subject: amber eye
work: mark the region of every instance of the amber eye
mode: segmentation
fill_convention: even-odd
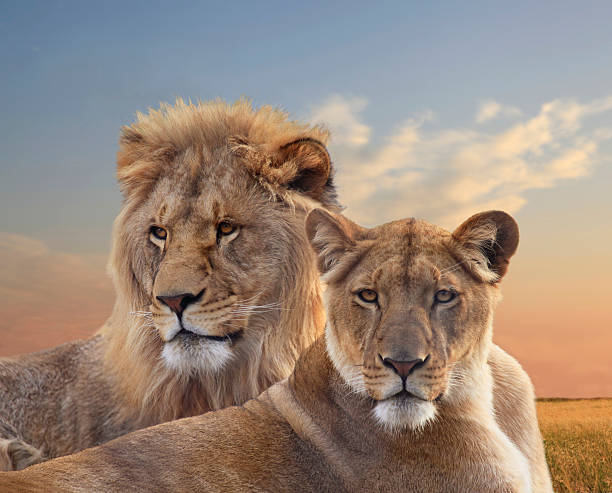
[[[358,295],[361,300],[367,303],[373,303],[377,301],[377,293],[374,291],[369,289],[365,289],[358,292]]]
[[[218,231],[221,235],[225,235],[226,236],[231,234],[237,229],[234,225],[227,221],[222,221],[218,226]]]
[[[161,241],[165,241],[167,237],[167,231],[163,228],[155,226],[152,226],[150,230],[151,234],[156,238]]]
[[[448,290],[440,290],[435,293],[435,301],[439,303],[447,303],[451,301],[456,297],[456,293],[454,291]]]

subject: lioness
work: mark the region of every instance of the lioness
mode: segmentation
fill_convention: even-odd
[[[115,225],[109,266],[117,293],[115,308],[99,334],[88,340],[70,343],[42,352],[0,360],[0,469],[19,469],[36,462],[74,452],[146,426],[245,402],[290,373],[299,354],[323,332],[324,320],[318,273],[304,230],[305,214],[315,206],[337,208],[330,159],[325,146],[329,134],[323,129],[289,121],[285,113],[265,106],[255,111],[246,100],[230,105],[221,102],[190,104],[178,103],[138,117],[137,123],[123,129],[118,156],[118,179],[125,198]]]
[[[321,339],[302,354],[291,376],[242,406],[168,423],[127,435],[108,444],[21,471],[0,476],[0,486],[31,491],[288,491],[521,492],[539,491],[549,488],[533,487],[528,460],[497,424],[494,416],[492,371],[487,362],[491,348],[493,310],[500,295],[497,287],[518,244],[518,229],[513,219],[503,212],[491,211],[471,217],[452,234],[427,223],[413,219],[397,221],[367,230],[341,217],[317,209],[309,214],[306,224],[308,236],[318,256],[318,264],[326,284],[327,327],[325,340]]]

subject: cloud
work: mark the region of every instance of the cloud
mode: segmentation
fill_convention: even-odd
[[[52,251],[43,243],[33,238],[4,232],[0,236],[0,256],[3,260],[0,268],[0,356],[32,351],[50,347],[69,340],[88,337],[101,325],[110,314],[114,297],[111,281],[105,273],[105,255],[79,255]]]
[[[474,212],[495,208],[516,213],[526,202],[525,191],[556,186],[561,180],[576,179],[589,174],[597,161],[600,142],[612,136],[611,129],[584,127],[590,117],[612,110],[612,97],[582,103],[572,100],[553,100],[542,105],[538,112],[495,132],[486,132],[478,129],[458,128],[429,131],[426,126],[433,116],[429,113],[407,119],[379,145],[371,145],[369,137],[373,130],[362,121],[361,114],[366,106],[363,99],[345,99],[337,95],[318,107],[313,116],[321,117],[328,114],[334,117],[327,122],[334,133],[338,124],[341,137],[333,140],[330,149],[338,170],[337,177],[341,202],[347,206],[346,215],[365,225],[372,225],[399,218],[413,216],[424,218],[448,228],[454,227]]]
[[[515,107],[507,105],[503,105],[496,101],[492,100],[488,100],[481,103],[476,115],[475,119],[477,123],[483,123],[500,116],[509,117],[515,117],[521,115],[521,110]]]
[[[367,106],[367,101],[362,98],[345,98],[339,95],[332,95],[323,104],[312,107],[310,121],[313,123],[323,123],[327,126],[333,129],[333,140],[338,145],[347,145],[351,147],[360,147],[368,143],[370,138],[370,128],[366,125],[362,123],[358,115]]]

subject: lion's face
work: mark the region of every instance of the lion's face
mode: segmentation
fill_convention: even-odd
[[[286,115],[265,109],[256,114],[243,102],[232,107],[222,104],[195,106],[177,105],[165,115],[154,112],[141,123],[125,129],[118,158],[120,182],[127,200],[116,222],[113,261],[115,280],[121,295],[136,300],[131,312],[143,322],[134,327],[133,341],[155,335],[160,357],[166,368],[181,374],[219,371],[233,360],[245,361],[261,353],[265,330],[278,324],[281,300],[290,297],[292,288],[297,293],[301,287],[287,287],[287,279],[294,279],[311,261],[304,254],[310,255],[303,225],[305,212],[313,205],[325,202],[324,197],[331,189],[331,164],[324,145],[310,135],[326,135],[286,121]],[[165,131],[156,131],[163,124]]]
[[[236,346],[258,334],[248,334],[249,317],[280,308],[273,302],[279,298],[276,289],[281,271],[276,265],[288,257],[294,234],[288,229],[287,210],[282,204],[271,202],[270,196],[245,170],[233,165],[231,156],[226,156],[214,165],[203,168],[195,175],[174,170],[161,177],[148,198],[126,223],[137,246],[137,280],[149,295],[148,316],[142,317],[156,329],[163,343],[162,357],[168,366],[179,369],[204,368],[212,370],[220,369],[232,358]]]
[[[503,213],[480,215],[465,223],[454,235],[422,221],[409,220],[397,221],[367,230],[323,212],[315,211],[309,216],[307,225],[312,244],[319,253],[321,267],[328,284],[325,296],[328,320],[326,335],[330,356],[341,374],[354,391],[367,395],[375,401],[374,413],[378,421],[390,429],[405,427],[419,428],[435,416],[437,402],[449,397],[460,386],[462,364],[474,357],[481,357],[488,346],[488,336],[497,290],[491,281],[501,276],[501,253],[496,260],[495,248],[507,248],[502,252],[505,262],[514,251],[518,234],[513,220]]]

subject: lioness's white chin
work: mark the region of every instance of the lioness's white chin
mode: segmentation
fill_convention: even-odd
[[[161,359],[167,368],[181,374],[195,374],[203,372],[218,372],[224,369],[234,357],[234,353],[231,348],[231,344],[229,340],[215,340],[202,337],[190,341],[190,344],[186,344],[179,338],[175,338],[171,341],[164,343],[161,355]]]
[[[378,423],[388,431],[399,431],[406,428],[417,430],[423,428],[426,424],[434,419],[436,415],[436,407],[433,402],[422,400],[415,397],[411,398],[401,397],[391,397],[391,398],[377,402],[373,410],[374,417]]]

